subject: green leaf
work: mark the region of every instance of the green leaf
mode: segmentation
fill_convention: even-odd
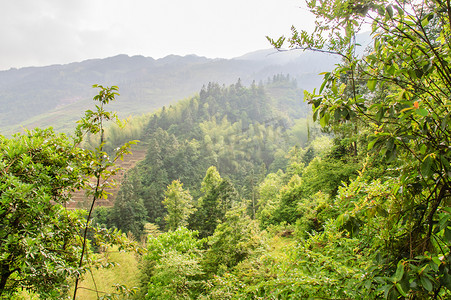
[[[371,150],[378,141],[378,138],[375,138],[369,142],[368,145],[368,150]]]
[[[425,16],[421,22],[421,25],[422,27],[426,27],[429,23],[429,15],[426,16],[426,18]]]
[[[383,286],[382,289],[384,292],[384,298],[386,298],[387,300],[390,291],[392,287],[392,285],[388,284],[387,284]]]
[[[431,61],[428,62],[428,63],[423,66],[423,73],[425,74],[429,73],[429,72],[432,68],[433,65]]]
[[[320,120],[320,124],[322,127],[326,127],[329,124],[330,116],[329,112],[325,112],[323,117]]]
[[[420,153],[423,155],[425,155],[427,150],[427,146],[426,144],[422,144],[420,147]]]
[[[399,292],[398,294],[397,289],[396,289],[392,288],[394,289],[390,289],[387,299],[391,300],[394,299],[392,300],[397,300],[399,297]]]
[[[396,272],[393,278],[394,282],[399,282],[402,278],[404,274],[404,265],[403,261],[399,261],[398,263]]]
[[[350,217],[348,213],[344,213],[344,214],[339,215],[336,220],[336,224],[341,227],[342,226],[348,221]]]
[[[424,177],[429,177],[431,176],[433,171],[432,170],[433,160],[429,154],[423,161],[421,165],[421,173],[423,176]]]
[[[430,292],[431,290],[432,292],[433,285],[431,281],[426,277],[425,276],[421,276],[420,279],[420,281],[422,285],[426,290]]]
[[[376,86],[377,80],[375,79],[370,79],[367,81],[367,85],[370,91],[374,91]]]
[[[386,110],[385,107],[381,107],[376,114],[376,120],[380,122],[384,116]]]
[[[390,18],[393,18],[393,10],[392,5],[388,5],[386,8],[386,10]]]
[[[401,285],[402,284],[396,283],[395,285],[398,291],[403,297],[407,297],[407,293],[405,292],[404,291]]]
[[[447,129],[450,115],[450,113],[449,113],[442,119],[441,124],[441,128],[444,132]]]
[[[403,109],[399,112],[401,113],[415,109],[415,107],[408,107]]]
[[[321,94],[324,88],[327,83],[331,73],[329,72],[328,72],[324,74],[324,77],[323,82],[320,88],[319,93],[320,94]]]
[[[439,232],[440,231],[447,227],[448,225],[449,227],[449,223],[448,221],[451,216],[450,214],[443,214],[443,218],[442,216],[438,223],[439,228]]]
[[[446,287],[450,290],[451,290],[451,276],[447,273],[449,272],[444,272],[443,276],[440,281],[441,284]]]
[[[426,109],[422,108],[418,108],[420,109],[416,109],[415,112],[419,115],[424,117],[428,116],[429,113]]]
[[[448,160],[444,155],[440,155],[440,159],[445,170],[447,172],[449,171],[451,167],[450,168],[450,164]]]
[[[396,67],[393,65],[389,65],[391,66],[387,69],[387,73],[390,75],[394,75],[396,70]]]
[[[313,120],[315,123],[318,117],[318,109],[316,109],[313,114]]]
[[[404,10],[400,7],[396,5],[395,7],[399,15],[402,16],[404,15]]]
[[[409,276],[404,276],[400,282],[399,283],[403,291],[405,291],[407,293],[410,289],[411,288],[410,285]],[[400,293],[402,294],[401,290]],[[404,293],[403,296],[405,296]]]
[[[444,231],[444,233],[445,239],[449,242],[447,243],[451,243],[451,231],[447,226]]]
[[[423,69],[415,69],[415,74],[417,78],[422,78],[424,74],[425,73],[421,70]]]
[[[386,15],[385,14],[385,10],[383,6],[382,5],[378,5],[377,8],[378,14],[382,16]]]
[[[383,217],[387,217],[388,216],[388,212],[382,207],[381,206],[377,206],[376,209],[377,213]]]
[[[336,95],[338,94],[338,89],[336,84],[336,80],[334,80],[332,85],[331,89],[335,96]]]

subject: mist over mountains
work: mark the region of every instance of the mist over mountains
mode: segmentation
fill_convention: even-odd
[[[289,74],[291,78],[296,79],[299,87],[303,89],[312,90],[319,85],[321,78],[318,73],[329,70],[338,61],[338,57],[314,52],[291,51],[279,52],[272,49],[253,52],[233,59],[211,59],[194,55],[182,56],[171,55],[156,60],[150,57],[119,55],[103,59],[94,59],[62,65],[55,65],[43,67],[30,67],[0,71],[0,134],[9,134],[20,131],[22,126],[28,128],[50,126],[59,131],[70,131],[83,112],[91,106],[92,97],[98,92],[92,88],[93,83],[106,86],[115,85],[119,87],[120,95],[117,102],[111,105],[110,109],[117,111],[120,117],[132,115],[141,115],[195,94],[202,86],[212,82],[228,85],[235,82],[240,78],[244,85],[267,80],[277,74]]]

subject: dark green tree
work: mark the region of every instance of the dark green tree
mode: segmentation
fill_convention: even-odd
[[[197,207],[197,211],[192,217],[190,221],[190,225],[199,231],[200,237],[206,237],[212,235],[216,227],[220,222],[224,221],[226,212],[229,210],[237,199],[237,193],[232,184],[226,179],[222,179],[216,168],[212,166],[207,171],[203,181],[201,190],[202,195],[199,199]]]
[[[134,235],[135,238],[139,238],[143,233],[144,228],[147,218],[147,212],[143,201],[140,197],[137,191],[139,191],[141,182],[136,169],[133,169],[127,173],[121,185],[121,187],[115,200],[113,208],[111,210],[108,223],[116,227],[125,233],[130,232]]]

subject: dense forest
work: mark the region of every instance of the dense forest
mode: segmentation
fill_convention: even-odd
[[[227,87],[212,83],[202,88],[198,96],[188,99],[152,115],[142,132],[141,142],[147,146],[147,157],[129,174],[118,196],[123,201],[116,201],[117,205],[122,207],[113,208],[117,222],[112,223],[104,219],[100,223],[111,224],[126,232],[133,228],[140,227],[140,231],[132,230],[133,234],[141,234],[145,220],[165,228],[164,216],[166,211],[162,202],[166,188],[175,180],[179,180],[196,200],[201,194],[201,183],[208,168],[214,166],[225,178],[221,187],[249,201],[254,200],[249,209],[255,211],[257,205],[255,195],[258,184],[266,174],[268,169],[278,170],[279,166],[286,164],[285,154],[292,142],[307,143],[308,135],[306,121],[308,113],[307,106],[299,105],[299,99],[302,95],[300,90],[296,88],[296,83],[283,75],[277,75],[272,78],[266,86],[253,84],[248,88],[242,86],[240,82]],[[128,202],[135,202],[137,198],[142,200],[145,207],[138,212],[147,211],[147,218],[142,220],[140,225],[133,224],[121,225],[120,222],[127,222],[131,210],[124,209],[123,205],[135,205]],[[279,94],[277,98],[269,97],[268,92]],[[288,130],[292,127],[299,130]]]
[[[309,7],[319,20],[314,34],[294,29],[290,38],[268,39],[279,50],[287,40],[291,47],[337,54],[343,59],[334,70],[325,70],[323,83],[318,90],[304,91],[304,103],[296,81],[287,75],[276,75],[263,82],[243,85],[240,79],[228,86],[209,82],[194,96],[124,125],[106,108],[118,95],[118,87],[97,86],[96,108],[85,112],[72,136],[56,133],[51,129],[37,129],[8,138],[0,136],[0,214],[2,221],[0,232],[0,297],[50,299],[90,297],[94,299],[449,299],[451,295],[450,121],[451,72],[450,67],[451,6],[449,1],[308,1]],[[125,174],[113,207],[95,207],[96,200],[107,197],[116,162],[135,148],[146,149],[146,158]],[[355,35],[365,22],[371,24],[373,44],[363,56],[355,51]],[[83,187],[92,200],[86,211],[65,209],[73,191]],[[96,280],[110,270],[123,275],[112,291],[97,285]],[[120,258],[128,257],[121,266],[114,266]],[[83,291],[92,296],[79,296]]]

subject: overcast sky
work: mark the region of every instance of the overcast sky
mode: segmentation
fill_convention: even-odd
[[[0,71],[13,67],[36,66],[68,63],[93,58],[103,58],[119,54],[140,55],[160,58],[170,54],[186,55],[191,54],[213,58],[229,58],[236,57],[255,50],[270,48],[265,35],[276,37],[289,34],[291,25],[308,30],[313,30],[313,20],[306,9],[304,0],[139,0],[4,0],[0,6]]]

